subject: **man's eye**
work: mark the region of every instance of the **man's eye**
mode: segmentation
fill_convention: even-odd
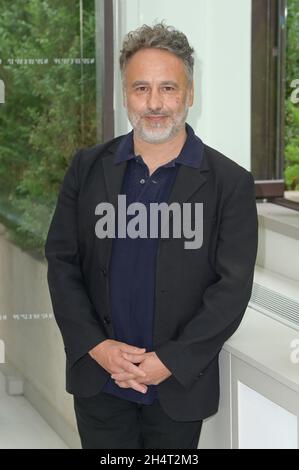
[[[147,91],[147,87],[145,86],[139,86],[141,87],[137,87],[136,90],[137,92],[141,92],[142,93]]]
[[[167,92],[171,92],[174,91],[174,87],[170,86],[164,86],[163,89],[163,91]]]

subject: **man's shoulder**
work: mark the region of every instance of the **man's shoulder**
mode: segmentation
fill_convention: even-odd
[[[80,164],[86,164],[91,163],[95,160],[100,159],[110,154],[114,154],[118,146],[124,135],[121,135],[103,143],[97,144],[96,145],[79,149],[77,153],[80,160]]]
[[[77,149],[74,154],[69,165],[67,172],[73,174],[77,180],[80,184],[85,184],[87,179],[92,175],[97,174],[102,171],[102,161],[104,157],[108,157],[113,159],[118,147],[120,142],[124,136],[119,136],[101,144],[97,144],[93,146],[81,148]]]

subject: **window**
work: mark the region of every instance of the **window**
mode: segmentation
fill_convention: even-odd
[[[0,9],[0,79],[3,86],[4,103],[0,104],[0,219],[10,228],[13,238],[24,248],[42,253],[46,236],[63,176],[75,151],[80,148],[93,145],[113,136],[112,81],[112,1],[108,0],[14,0],[1,0]],[[109,118],[103,119],[104,112]]]
[[[288,189],[293,190],[299,190],[299,0],[288,0],[287,5],[286,52],[286,84],[285,107],[286,111],[285,122],[285,178]]]
[[[257,196],[273,199],[276,203],[286,204],[283,198],[285,189],[296,189],[296,175],[297,167],[294,166],[296,161],[295,138],[296,131],[295,127],[296,119],[294,115],[297,106],[291,102],[292,83],[299,71],[298,60],[298,26],[299,0],[252,0],[252,147],[252,171],[256,181],[256,188]],[[288,169],[292,166],[292,170]]]

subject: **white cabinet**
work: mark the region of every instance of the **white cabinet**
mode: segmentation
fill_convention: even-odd
[[[237,331],[225,345],[220,355],[220,376],[221,394],[219,412],[204,422],[198,448],[208,448],[212,449],[223,448],[242,448],[299,449],[299,365],[297,361],[292,360],[292,344],[295,338],[299,338],[299,332],[275,320],[248,308],[243,321]]]

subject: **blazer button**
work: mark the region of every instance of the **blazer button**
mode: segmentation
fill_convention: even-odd
[[[103,275],[106,276],[107,275],[107,271],[106,268],[102,268],[101,270]]]
[[[110,324],[111,322],[110,318],[106,316],[104,318],[104,323],[106,324]]]

